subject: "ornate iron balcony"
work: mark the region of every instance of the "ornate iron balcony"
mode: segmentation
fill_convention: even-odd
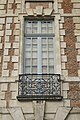
[[[58,74],[21,74],[23,75],[19,75],[19,83],[18,94],[17,98],[19,101],[28,100],[60,100],[62,99],[61,92],[61,84],[60,75]]]

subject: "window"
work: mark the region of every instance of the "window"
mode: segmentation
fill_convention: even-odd
[[[55,65],[54,67],[55,55],[55,47],[54,30],[54,21],[52,20],[29,20],[25,18],[25,27],[24,25],[25,30],[23,31],[25,31],[24,36],[24,55],[23,59],[24,57],[23,64],[24,64],[23,67],[23,73],[31,74],[35,73],[40,74],[44,73],[42,74],[52,74],[54,73],[54,69]]]

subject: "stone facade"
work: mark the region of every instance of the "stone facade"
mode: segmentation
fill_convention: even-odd
[[[80,120],[80,68],[80,0],[34,0],[37,1],[31,0],[0,0],[0,120],[53,120]],[[34,17],[43,16],[41,17],[48,16],[52,16],[50,15],[54,16],[55,20],[55,32],[56,30],[55,37],[57,46],[56,51],[57,51],[56,56],[56,69],[55,73],[59,73],[61,75],[62,85],[62,93],[63,99],[60,101],[41,101],[38,103],[35,101],[31,101],[19,102],[16,97],[18,96],[18,86],[19,74],[22,73],[22,54],[24,35],[23,36],[24,17]]]

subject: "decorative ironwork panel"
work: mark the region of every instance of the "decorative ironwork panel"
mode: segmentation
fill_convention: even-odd
[[[42,100],[40,99],[44,100],[42,99],[49,100],[54,100],[52,99],[60,100],[62,99],[61,92],[61,86],[60,75],[56,74],[52,75],[53,74],[49,75],[45,74],[44,75],[42,74],[38,75],[40,74],[36,75],[37,74],[31,75],[27,74],[23,74],[19,76],[19,85],[18,98],[17,96],[18,100],[27,100],[34,99],[38,100],[38,99]]]

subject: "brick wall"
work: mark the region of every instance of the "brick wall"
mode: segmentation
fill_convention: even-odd
[[[61,106],[66,107],[80,107],[80,0],[60,0],[56,3],[55,1],[50,3],[46,2],[45,3],[41,2],[40,3],[34,2],[28,3],[30,2],[23,2],[20,0],[1,0],[0,3],[0,106],[2,110],[2,114],[4,114],[4,119],[6,118],[12,120],[11,116],[9,115],[11,114],[8,109],[13,108],[15,109],[19,107],[22,111],[21,114],[25,114],[23,116],[27,119],[29,118],[34,119],[34,113],[33,102],[20,102],[15,98],[18,94],[18,82],[17,82],[20,69],[19,68],[22,61],[20,60],[22,52],[20,50],[22,49],[23,37],[20,35],[23,35],[23,31],[21,34],[22,27],[21,29],[21,17],[24,16],[33,16],[31,15],[38,16],[43,16],[51,14],[53,7],[53,16],[56,16],[56,14],[60,16],[59,25],[59,38],[60,46],[61,66],[61,75],[62,75],[64,79],[62,85],[62,90],[63,100],[59,102],[60,101],[50,102],[46,102],[45,111],[45,119],[53,119],[58,110]],[[70,116],[69,120],[73,118],[72,115],[74,113],[74,109]],[[36,12],[38,8],[36,7],[40,7],[40,11]],[[77,114],[77,110],[75,110],[75,114]],[[5,117],[5,116],[7,112],[7,117]],[[21,118],[24,120],[23,117]]]

